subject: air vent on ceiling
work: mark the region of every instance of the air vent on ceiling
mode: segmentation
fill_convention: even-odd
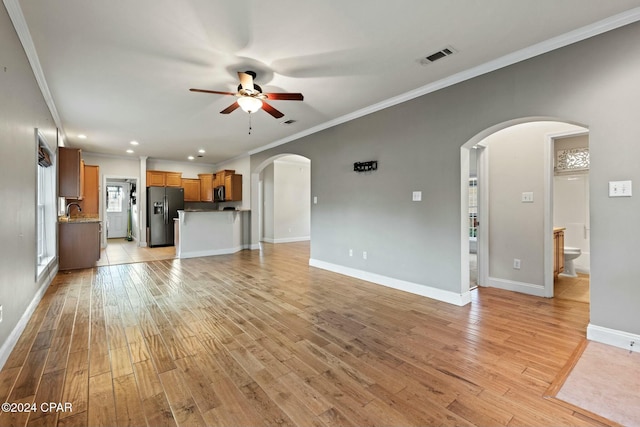
[[[296,120],[290,119],[282,122],[281,123],[281,124],[286,125],[290,125],[296,122]]]
[[[438,60],[451,55],[458,52],[450,46],[448,46],[419,60],[422,65],[428,65]]]

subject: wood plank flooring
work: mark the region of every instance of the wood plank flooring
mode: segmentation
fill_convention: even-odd
[[[0,413],[0,425],[119,426],[362,426],[459,425],[496,426],[603,425],[599,422],[542,397],[584,336],[589,317],[588,303],[538,298],[484,287],[474,291],[472,305],[458,307],[309,267],[309,244],[303,243],[264,245],[263,251],[243,251],[233,255],[117,265],[59,274],[45,295],[0,374],[0,401],[36,403],[36,412]],[[72,412],[42,412],[41,402],[72,403]]]

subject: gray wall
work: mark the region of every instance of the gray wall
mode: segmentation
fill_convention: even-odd
[[[4,344],[42,285],[36,282],[36,232],[35,228],[36,214],[36,175],[35,128],[40,128],[52,149],[56,147],[56,130],[53,120],[40,91],[24,51],[3,5],[0,9],[0,50],[1,54],[0,73],[0,155],[0,197],[4,211],[0,218],[0,303],[3,307],[3,320],[0,324],[0,346]]]
[[[312,160],[312,196],[318,196],[318,205],[312,205],[311,234],[311,258],[456,292],[461,290],[460,213],[460,147],[486,129],[503,123],[528,117],[547,117],[584,125],[590,129],[592,249],[591,280],[591,324],[640,334],[640,293],[634,261],[637,251],[634,236],[640,232],[637,214],[640,210],[640,197],[611,199],[607,197],[608,180],[640,180],[640,145],[636,141],[640,132],[639,108],[640,88],[637,77],[640,71],[640,23],[628,26],[476,78],[251,156],[252,172],[265,160],[279,153],[301,154]],[[379,160],[379,170],[369,174],[357,174],[351,170],[353,161]],[[348,256],[349,247],[369,252],[368,260]],[[410,202],[413,189],[423,191],[423,202]]]

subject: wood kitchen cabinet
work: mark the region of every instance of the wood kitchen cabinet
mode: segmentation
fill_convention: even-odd
[[[182,178],[181,180],[184,191],[184,202],[197,202],[201,201],[200,196],[200,179],[192,179]]]
[[[182,187],[182,173],[178,172],[172,172],[151,170],[147,170],[146,175],[146,181],[147,187],[153,186],[164,187]]]
[[[84,166],[81,155],[81,150],[72,148],[62,147],[58,147],[58,168],[59,172],[58,187],[58,196],[76,200],[81,200],[83,196],[83,187],[84,183],[83,170]]]
[[[213,174],[198,174],[200,186],[200,201],[205,202],[213,202]]]
[[[242,175],[238,174],[226,175],[224,184],[225,188],[225,201],[242,201]]]
[[[176,172],[166,172],[166,185],[164,186],[171,187],[181,187],[182,185],[182,173]]]
[[[59,270],[64,270],[90,268],[94,266],[100,257],[100,222],[94,221],[90,222],[59,222],[59,237],[58,241],[59,247]]]
[[[96,217],[99,216],[99,166],[95,165],[84,165],[83,170],[83,198],[79,203],[82,209],[81,216],[92,216]]]
[[[553,270],[555,279],[558,275],[564,271],[564,232],[565,228],[554,228],[553,245],[554,250],[553,254],[554,262],[554,266]]]

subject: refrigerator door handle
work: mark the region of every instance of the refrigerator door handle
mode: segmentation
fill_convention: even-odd
[[[169,209],[168,199],[166,195],[164,197],[164,223],[167,224],[168,224],[168,207]]]

